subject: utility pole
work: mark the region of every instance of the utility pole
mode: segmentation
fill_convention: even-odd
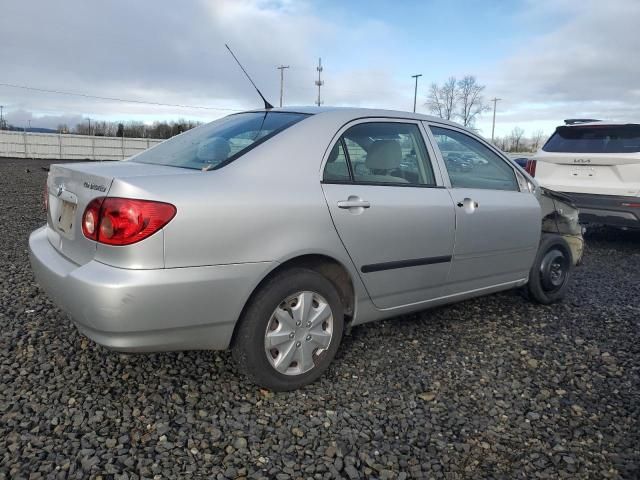
[[[92,119],[88,118],[88,131],[89,129],[88,133],[90,137],[91,135],[91,120]]]
[[[422,76],[422,74],[415,74],[417,75],[412,75],[412,78],[415,78],[414,100],[413,107],[413,111],[415,114],[416,110],[417,92],[418,78]]]
[[[283,103],[284,82],[284,70],[290,68],[287,64],[287,66],[283,65],[281,65],[276,68],[280,70],[280,101],[279,106],[282,107]]]
[[[321,74],[323,70],[323,68],[321,62],[321,58],[319,58],[318,67],[317,66],[318,76],[318,80],[314,83],[318,86],[318,91],[317,106],[319,106],[322,104],[321,95],[321,87],[324,83],[321,79]]]
[[[4,106],[2,105],[0,105],[0,130],[2,130],[4,129],[4,125],[3,110]]]
[[[493,115],[492,130],[491,141],[493,144],[494,140],[495,125],[496,111],[496,106],[498,101],[502,100],[502,99],[495,97],[491,100],[493,103]]]

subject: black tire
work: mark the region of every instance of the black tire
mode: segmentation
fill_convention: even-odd
[[[571,277],[573,266],[573,261],[570,247],[561,235],[543,234],[536,257],[530,271],[527,291],[530,299],[541,304],[548,305],[562,300],[566,295]]]
[[[336,355],[344,330],[344,316],[342,303],[334,285],[325,277],[315,271],[301,268],[292,268],[276,275],[259,288],[250,300],[240,320],[232,348],[233,357],[240,371],[256,384],[275,391],[284,391],[293,390],[312,383],[321,376]],[[331,309],[332,317],[332,335],[328,347],[318,354],[314,354],[314,365],[309,371],[295,375],[290,375],[279,372],[268,359],[265,349],[265,333],[272,320],[272,316],[277,307],[282,304],[284,300],[301,291],[315,292],[323,297]]]

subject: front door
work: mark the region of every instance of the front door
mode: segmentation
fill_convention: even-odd
[[[347,128],[333,147],[325,165],[323,180],[323,189],[332,218],[338,233],[357,269],[375,306],[382,309],[420,302],[439,296],[448,274],[453,251],[455,220],[454,208],[450,196],[444,187],[438,170],[434,171],[423,137],[421,124],[383,120],[361,122]]]
[[[456,208],[456,238],[452,266],[443,294],[447,295],[465,292],[516,281],[528,277],[529,270],[537,251],[541,232],[541,209],[538,200],[528,189],[521,190],[513,166],[482,142],[462,131],[451,127],[431,126],[430,130],[437,145],[451,184],[450,193]]]

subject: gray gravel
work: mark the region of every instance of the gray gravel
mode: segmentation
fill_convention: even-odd
[[[549,308],[531,304],[514,291],[355,329],[343,342],[337,360],[322,380],[304,390],[275,395],[257,388],[238,376],[227,352],[196,352],[138,355],[112,353],[82,337],[36,285],[28,264],[26,242],[28,233],[43,223],[42,200],[45,161],[0,160],[0,478],[169,478],[174,477],[365,478],[640,478],[640,234],[601,229],[590,233],[584,265],[578,269],[567,301]]]

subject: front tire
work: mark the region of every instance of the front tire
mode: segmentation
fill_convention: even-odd
[[[536,257],[530,271],[527,289],[530,299],[542,304],[547,305],[560,301],[564,298],[568,289],[573,267],[573,261],[570,247],[562,236],[545,234],[542,238]]]
[[[343,307],[336,289],[328,279],[315,271],[301,268],[293,268],[277,274],[260,287],[247,306],[240,321],[232,349],[234,359],[239,369],[255,383],[275,391],[292,390],[311,383],[321,376],[335,356],[341,340],[344,328],[344,318]]]

